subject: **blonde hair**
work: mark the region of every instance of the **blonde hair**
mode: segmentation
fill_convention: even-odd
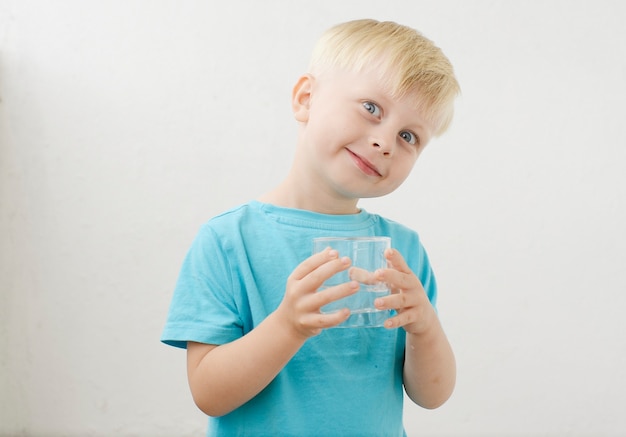
[[[381,22],[370,19],[362,19],[339,24],[326,31],[319,40],[313,51],[308,71],[314,75],[320,75],[331,69],[336,68],[358,72],[368,69],[378,70],[384,85],[394,97],[400,97],[410,93],[418,93],[420,100],[418,108],[432,125],[434,135],[438,136],[445,132],[452,120],[454,100],[460,92],[460,88],[449,60],[433,42],[414,29],[389,21]]]

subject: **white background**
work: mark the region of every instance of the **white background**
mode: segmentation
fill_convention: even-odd
[[[89,1],[1,0],[0,15],[0,435],[129,436],[179,436],[204,434],[205,418],[195,407],[187,389],[184,352],[158,343],[181,260],[200,225],[213,215],[253,198],[278,183],[289,167],[297,130],[289,106],[291,86],[305,70],[311,48],[322,31],[337,22],[364,17],[395,20],[419,29],[435,41],[454,63],[463,91],[450,132],[429,145],[406,184],[387,198],[364,201],[362,206],[418,229],[429,252],[440,284],[439,312],[458,358],[458,382],[454,396],[441,408],[430,412],[407,404],[404,419],[409,436],[615,436],[626,435],[626,287],[624,246],[626,242],[626,3],[618,1],[278,1]]]

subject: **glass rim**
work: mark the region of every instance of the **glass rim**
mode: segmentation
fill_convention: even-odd
[[[317,237],[313,238],[313,241],[391,241],[391,237],[385,236],[349,236],[347,237],[335,236],[333,237]]]

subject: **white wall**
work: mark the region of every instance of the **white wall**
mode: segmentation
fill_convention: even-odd
[[[425,411],[407,404],[406,425],[409,436],[617,436],[626,434],[626,326],[625,230],[626,216],[626,5],[619,1],[310,1],[71,1],[1,0],[0,15],[0,435],[202,436],[206,419],[195,409],[186,386],[184,353],[158,343],[181,258],[201,223],[220,211],[256,196],[277,182],[289,166],[296,128],[289,107],[289,91],[298,74],[304,71],[310,49],[322,30],[342,20],[365,17],[396,20],[422,30],[442,47],[456,67],[463,89],[452,131],[429,146],[407,184],[388,198],[363,202],[363,206],[417,228],[428,248],[440,282],[440,314],[458,357],[458,386],[452,399],[439,410]]]

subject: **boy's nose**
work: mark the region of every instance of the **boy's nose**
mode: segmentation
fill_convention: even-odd
[[[373,142],[373,146],[379,150],[384,156],[390,156],[392,152],[392,146],[389,145],[390,143],[386,141],[382,141],[378,140]]]

